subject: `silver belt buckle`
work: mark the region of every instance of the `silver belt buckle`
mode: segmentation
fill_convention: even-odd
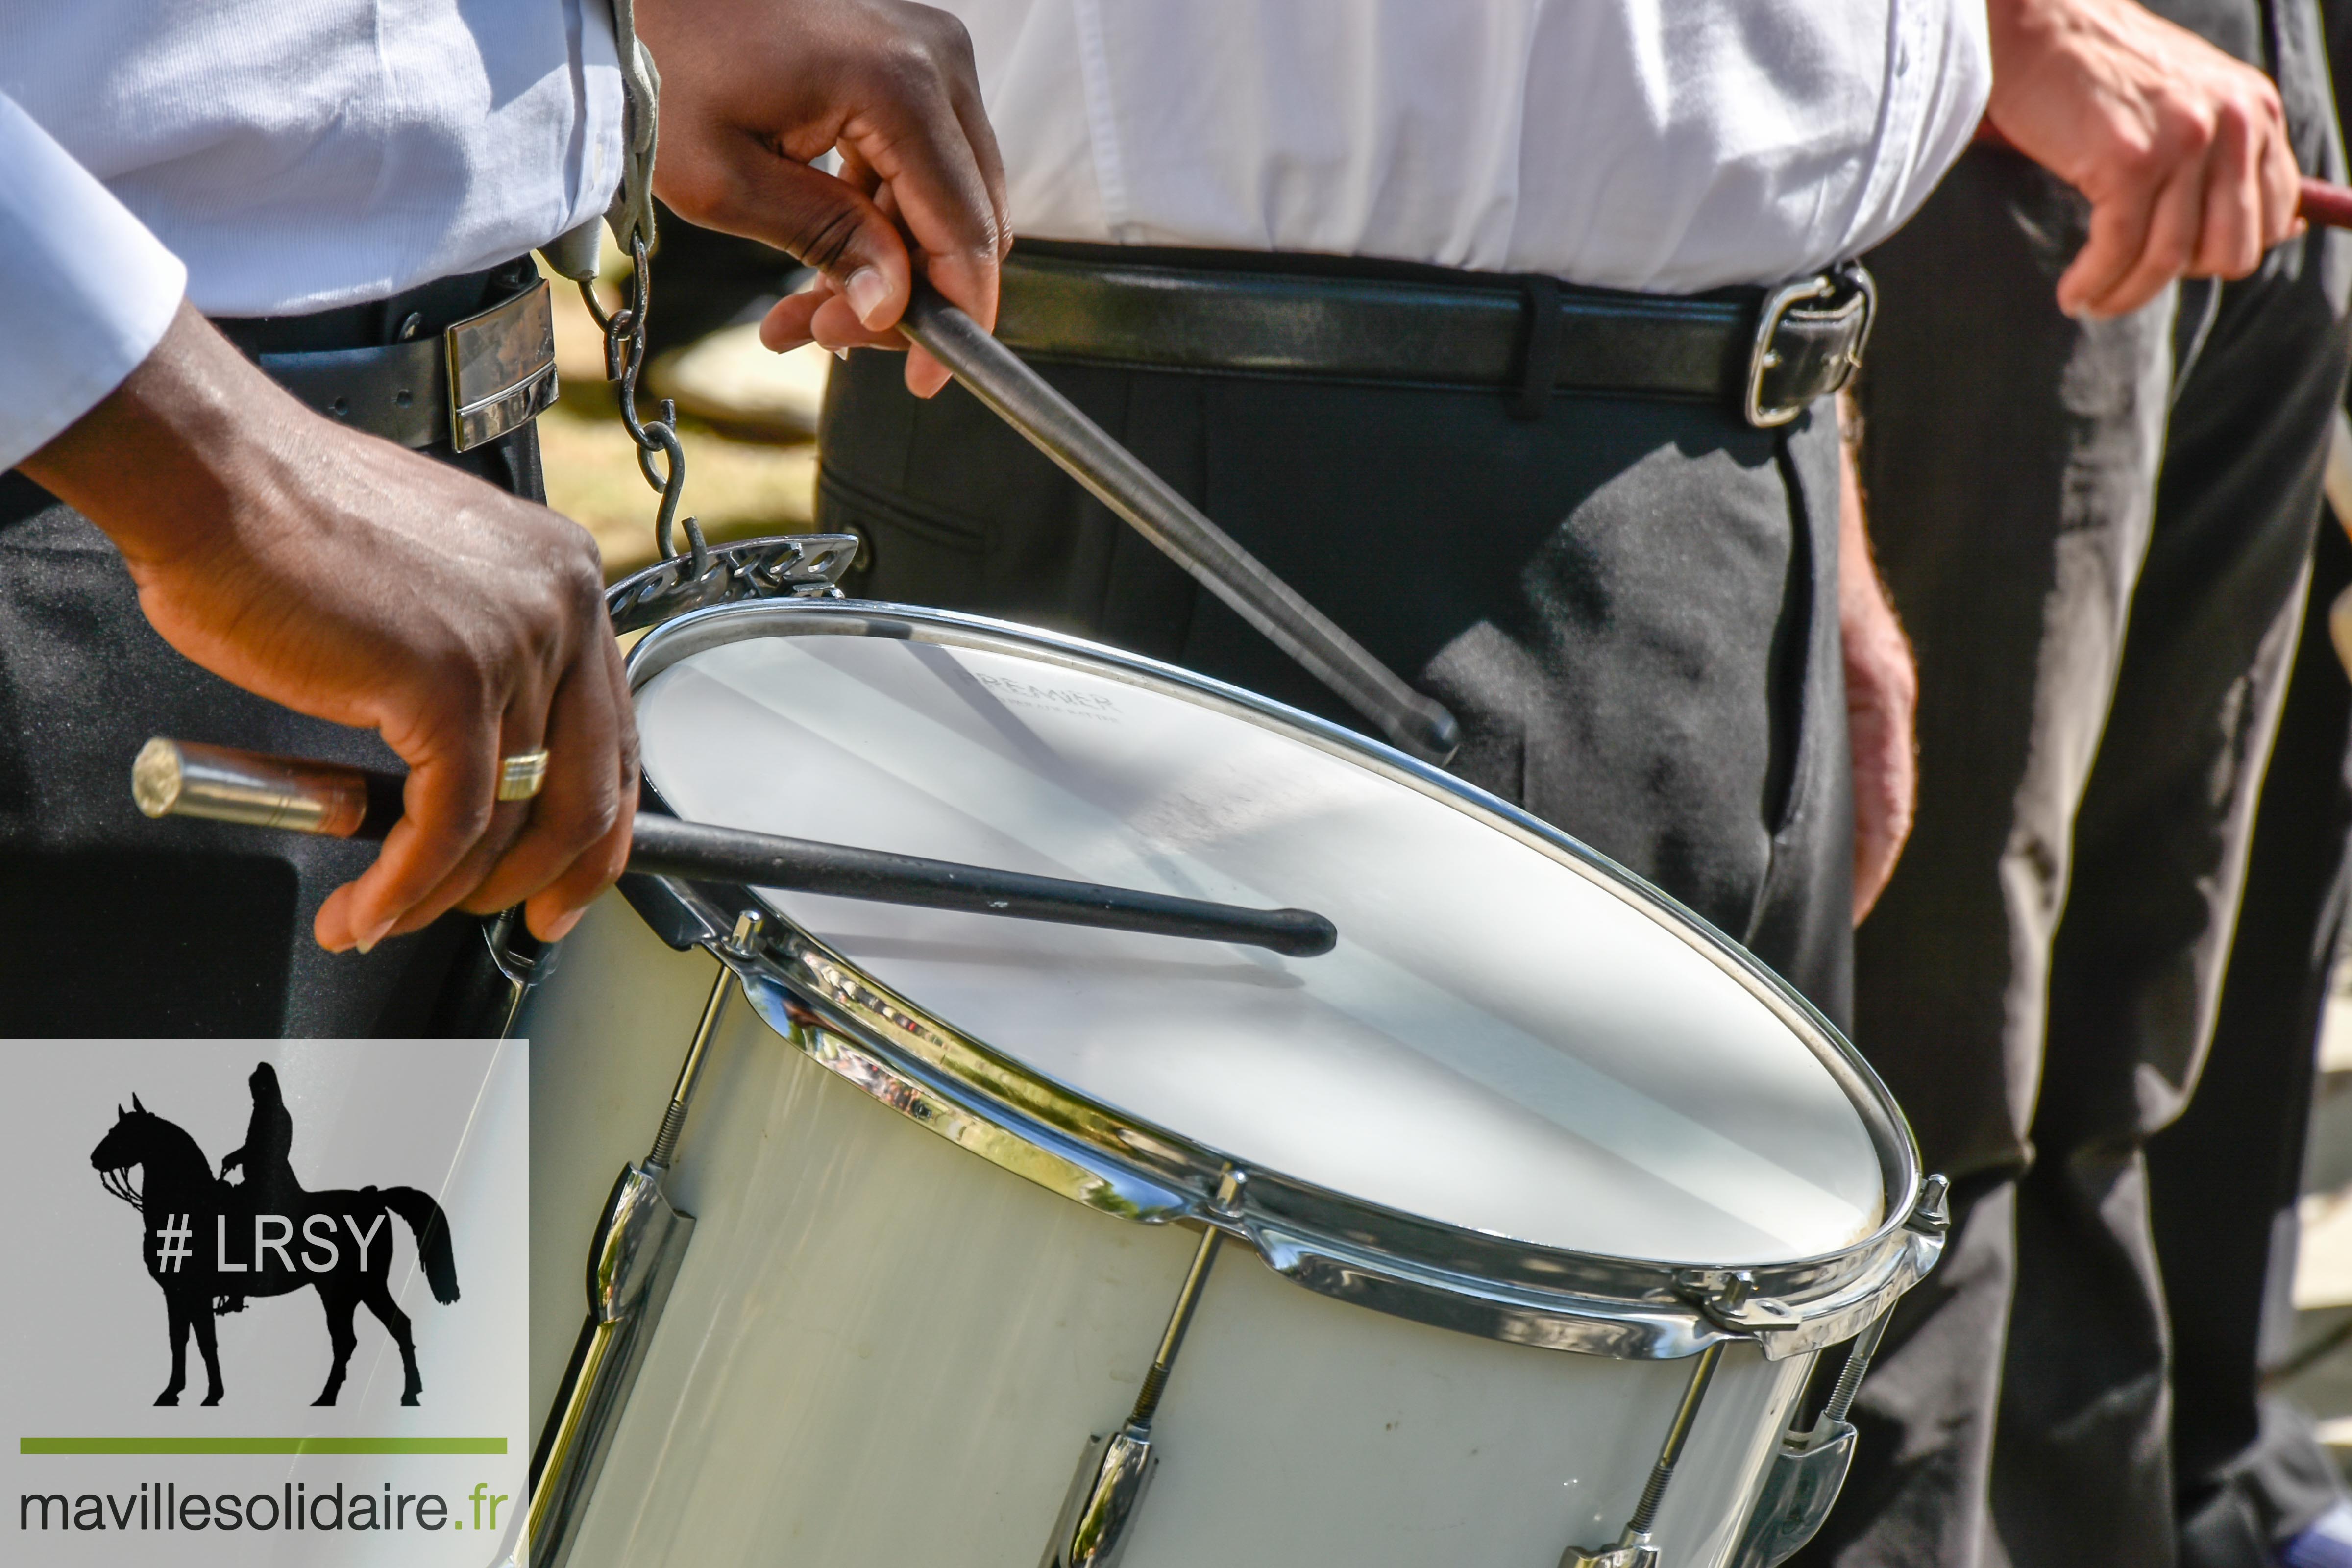
[[[477,447],[524,425],[557,400],[559,389],[555,363],[551,292],[543,279],[528,292],[449,327],[444,336],[447,358],[451,439],[459,453]]]
[[[1788,424],[1800,416],[1814,397],[1843,390],[1856,372],[1874,319],[1876,303],[1874,282],[1866,269],[1857,263],[1779,286],[1768,295],[1759,315],[1745,391],[1743,415],[1751,427],[1770,428]],[[1787,312],[1809,301],[1831,298],[1839,293],[1841,283],[1853,289],[1854,298],[1848,308],[1858,308],[1863,320],[1843,357],[1844,363],[1833,384],[1793,404],[1767,405],[1762,401],[1765,377],[1783,362],[1773,343]]]

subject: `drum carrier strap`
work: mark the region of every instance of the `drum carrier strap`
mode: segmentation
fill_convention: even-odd
[[[709,1044],[724,1009],[733,973],[722,962],[647,1159],[623,1171],[612,1192],[589,1259],[587,1318],[531,1461],[528,1525],[502,1568],[558,1568],[570,1555],[610,1443],[682,1259],[695,1221],[673,1206],[663,1185]],[[685,461],[671,401],[663,400],[658,420],[643,421],[636,409],[636,385],[644,363],[655,221],[651,184],[658,128],[659,73],[635,29],[634,0],[607,0],[624,88],[624,168],[620,186],[604,218],[633,264],[620,309],[607,313],[596,291],[602,246],[594,219],[560,237],[539,252],[550,269],[573,281],[604,337],[607,378],[616,383],[621,420],[638,450],[639,471],[660,497],[655,529],[663,583],[638,585],[645,599],[690,597],[711,572],[710,552],[694,519],[685,520],[692,563],[686,582],[677,580],[673,527],[685,481]],[[796,550],[789,562],[762,559],[779,584],[825,592],[849,561],[837,552],[814,573]],[[516,1010],[536,964],[517,956],[521,970],[499,963],[514,984]],[[745,914],[728,942],[738,948],[756,939],[758,916]]]

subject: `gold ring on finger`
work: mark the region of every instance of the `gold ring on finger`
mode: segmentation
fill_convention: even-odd
[[[500,802],[524,801],[536,797],[544,784],[550,756],[544,748],[503,757],[500,763],[496,797]]]

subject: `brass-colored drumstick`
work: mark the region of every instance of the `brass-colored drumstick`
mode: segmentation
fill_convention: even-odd
[[[1265,910],[752,832],[639,812],[635,821],[630,871],[1018,919],[1259,946],[1291,956],[1317,956],[1336,946],[1337,930],[1322,915],[1298,909]],[[403,779],[357,767],[285,758],[158,738],[143,746],[133,766],[133,795],[145,815],[191,816],[347,838],[381,839],[400,817]]]

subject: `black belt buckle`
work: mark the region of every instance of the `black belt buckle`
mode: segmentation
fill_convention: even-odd
[[[445,334],[451,440],[455,450],[463,452],[495,439],[530,421],[555,401],[558,395],[551,289],[543,279],[524,293],[449,327]]]
[[[1857,370],[1877,310],[1874,281],[1860,263],[1850,263],[1831,271],[1784,284],[1769,291],[1759,311],[1748,369],[1742,412],[1750,426],[1770,429],[1794,421],[1816,398],[1843,390]]]

